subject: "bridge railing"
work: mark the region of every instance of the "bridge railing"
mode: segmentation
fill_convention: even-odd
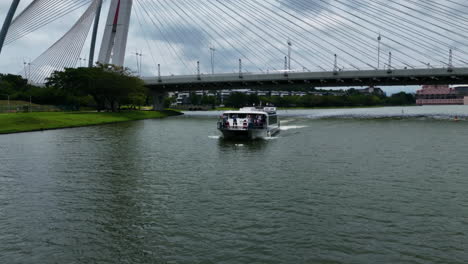
[[[306,69],[294,69],[292,70],[270,70],[251,72],[253,71],[248,71],[240,73],[239,72],[219,73],[212,74],[210,73],[202,73],[199,75],[195,73],[194,74],[172,75],[163,75],[159,77],[162,79],[167,80],[176,79],[191,78],[195,77],[200,76],[200,78],[207,77],[214,77],[223,78],[221,77],[231,78],[237,75],[241,76],[258,75],[275,75],[289,73],[293,73],[326,72],[336,72],[332,69],[328,70],[327,69],[317,70],[317,71]],[[391,70],[407,70],[440,69],[447,69],[450,67],[446,64],[439,64],[435,65],[431,64],[431,65],[406,66],[396,65],[391,67]],[[388,70],[388,67],[382,67],[378,69],[369,67],[354,68],[350,67],[346,68],[342,67],[337,69],[338,72],[359,71],[383,71]],[[158,78],[157,76],[143,76],[142,79],[145,80],[154,80],[154,78]],[[453,65],[451,68],[455,69],[460,68],[468,67],[468,65]]]

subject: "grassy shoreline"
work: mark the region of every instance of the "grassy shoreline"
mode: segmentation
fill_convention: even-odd
[[[174,111],[129,111],[127,112],[112,113],[104,112],[49,112],[27,113],[18,113],[0,114],[0,134],[9,134],[16,133],[37,131],[78,127],[99,125],[148,119],[157,119],[171,116],[180,115],[181,113]]]

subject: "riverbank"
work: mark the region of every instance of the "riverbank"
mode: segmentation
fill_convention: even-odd
[[[53,129],[68,128],[123,122],[150,119],[164,118],[166,117],[179,115],[182,113],[175,111],[168,110],[166,111],[132,111],[115,113],[101,112],[52,112],[30,113],[22,113],[0,114],[0,134],[6,134],[24,132],[47,130]]]

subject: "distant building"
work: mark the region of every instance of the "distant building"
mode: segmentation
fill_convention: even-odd
[[[461,105],[468,104],[468,86],[459,86],[451,88],[447,85],[424,85],[421,89],[417,91],[416,98],[416,105]]]
[[[372,86],[370,86],[370,87],[362,89],[356,89],[356,91],[362,94],[372,94],[382,96],[386,95],[385,94],[385,92],[380,88]]]
[[[175,104],[178,105],[182,105],[191,103],[190,102],[190,93],[186,92],[187,93],[178,93],[177,95]]]

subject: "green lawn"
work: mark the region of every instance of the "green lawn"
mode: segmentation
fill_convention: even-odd
[[[23,132],[62,128],[66,128],[86,126],[112,123],[139,120],[147,119],[162,118],[179,114],[178,112],[172,111],[130,111],[128,112],[112,113],[82,112],[51,112],[29,113],[16,113],[0,114],[0,134]]]

